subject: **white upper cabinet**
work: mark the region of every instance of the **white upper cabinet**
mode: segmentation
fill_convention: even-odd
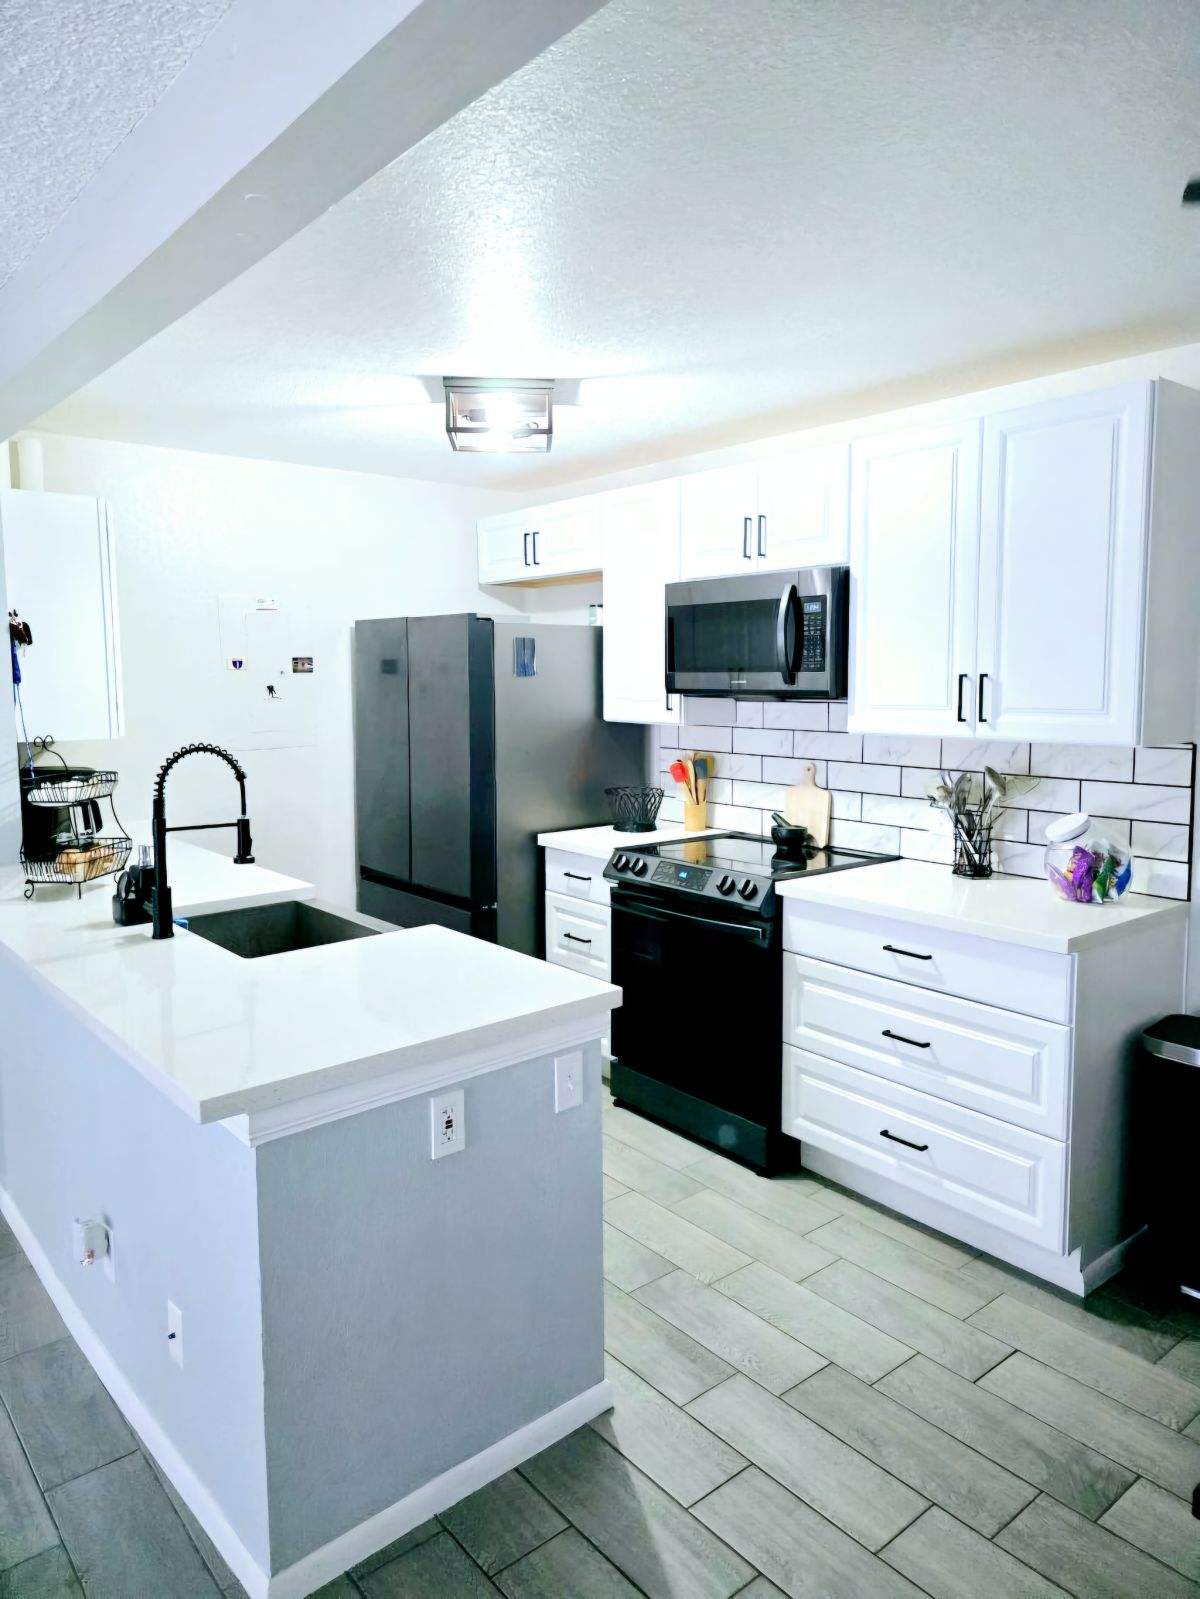
[[[737,465],[683,477],[680,481],[681,573],[685,580],[754,571],[755,564],[755,521],[757,506],[757,471],[754,465]]]
[[[1037,405],[984,419],[978,649],[980,732],[992,738],[1130,745],[1138,741],[1146,509],[1152,410],[1152,385],[1137,382],[1110,390]]]
[[[113,530],[106,502],[91,497],[35,491],[0,490],[0,541],[3,551],[8,604],[29,624],[34,641],[22,657],[21,705],[25,729],[31,738],[52,734],[56,741],[109,739],[124,732]]]
[[[847,547],[848,446],[816,446],[792,455],[695,474],[681,479],[681,568],[684,579],[735,575],[740,572],[845,563]]]
[[[850,731],[916,732],[951,736],[974,727],[975,616],[978,541],[979,421],[864,439],[853,446],[851,477],[851,574],[852,598]]]
[[[679,722],[679,698],[665,693],[665,585],[680,578],[679,479],[603,495],[600,511],[604,548],[604,613],[603,664],[604,715],[607,720],[653,724]]]
[[[758,464],[755,545],[759,566],[764,569],[845,564],[847,558],[848,534],[849,447],[845,444],[816,448],[764,461]]]
[[[603,565],[599,509],[593,496],[482,519],[477,523],[479,576],[480,584],[535,583],[544,579],[598,573]]]

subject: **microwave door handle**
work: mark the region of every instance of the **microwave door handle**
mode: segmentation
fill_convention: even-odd
[[[789,584],[781,595],[776,625],[776,653],[778,668],[784,683],[791,685],[796,682],[795,650],[795,614],[798,603],[798,592],[795,584]],[[789,644],[789,622],[791,626],[793,637]]]

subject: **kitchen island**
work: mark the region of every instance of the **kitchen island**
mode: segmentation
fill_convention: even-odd
[[[15,871],[0,883],[0,1205],[68,1326],[115,1399],[253,1598],[303,1595],[605,1409],[600,1262],[599,1041],[620,994],[608,985],[436,927],[400,930],[249,960],[181,927],[172,940],[152,941],[149,927],[115,928],[107,888],[44,893],[26,903]],[[309,885],[176,842],[170,853],[176,917],[310,898]],[[73,1246],[73,1219],[100,1219],[110,1230],[111,1250],[94,1266],[80,1264]],[[432,1152],[447,1102],[464,1147]]]

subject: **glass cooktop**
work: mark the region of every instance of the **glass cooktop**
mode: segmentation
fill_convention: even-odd
[[[694,839],[681,840],[633,850],[659,859],[724,872],[749,872],[781,881],[800,875],[812,875],[894,859],[887,854],[828,847],[821,849],[810,847],[802,853],[781,853],[770,839],[744,833],[725,833]]]

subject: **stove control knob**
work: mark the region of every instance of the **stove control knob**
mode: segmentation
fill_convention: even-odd
[[[752,879],[746,878],[742,882],[738,887],[738,894],[745,900],[749,901],[754,899],[758,893],[758,886]]]
[[[735,881],[732,876],[725,874],[718,881],[716,885],[718,892],[726,896],[733,892],[735,885]]]
[[[630,863],[629,870],[637,877],[642,877],[646,875],[648,868],[648,863],[644,857],[636,857]]]
[[[625,871],[630,864],[628,856],[622,853],[614,856],[612,864],[616,871]]]

